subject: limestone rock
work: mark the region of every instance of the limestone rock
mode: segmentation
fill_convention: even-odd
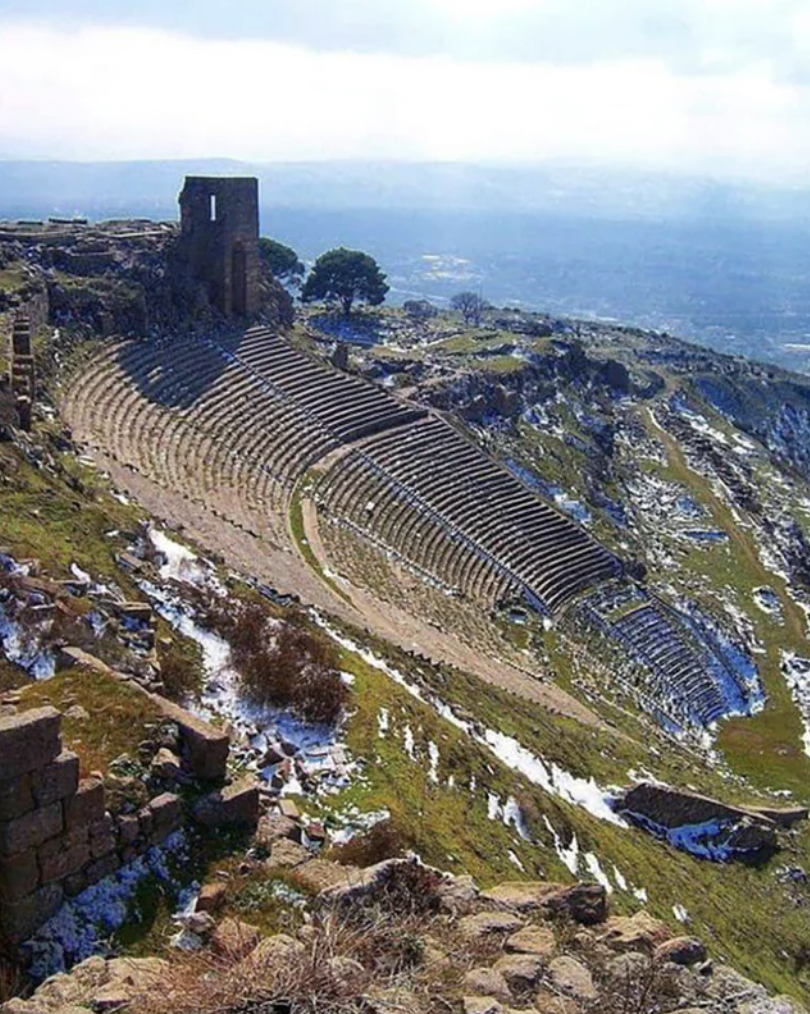
[[[463,1006],[464,1014],[501,1014],[503,1009],[501,1005],[494,997],[488,996],[465,996],[463,999]]]
[[[270,967],[287,966],[291,960],[303,956],[306,952],[305,945],[286,934],[281,933],[261,940],[257,945],[240,964],[246,974],[253,974],[257,969],[261,971]]]
[[[361,870],[356,866],[340,864],[326,859],[310,859],[294,869],[294,880],[306,891],[313,894],[318,894],[331,888],[343,886],[350,886],[360,880]]]
[[[295,867],[307,862],[310,858],[310,853],[306,847],[289,839],[280,839],[272,846],[270,856],[265,864],[267,869]]]
[[[541,979],[544,968],[544,960],[537,955],[525,954],[510,954],[502,957],[493,965],[493,970],[497,972],[503,976],[512,992],[518,994],[538,985]]]
[[[509,1002],[512,998],[511,992],[506,979],[503,974],[494,968],[480,967],[469,970],[465,975],[462,984],[463,989],[471,994],[476,995],[492,997],[503,1002]]]
[[[259,809],[259,798],[258,787],[252,779],[248,778],[210,794],[199,801],[195,806],[193,811],[195,820],[207,827],[236,826],[254,826],[258,823]]]
[[[549,928],[538,925],[530,925],[520,930],[507,939],[505,949],[511,953],[536,955],[546,959],[550,958],[556,947],[556,941],[553,933]]]
[[[541,989],[534,999],[534,1007],[541,1014],[579,1014],[580,1008],[577,1002],[573,999],[569,997],[561,996],[547,989]]]
[[[540,881],[511,881],[500,884],[489,890],[482,892],[481,899],[500,907],[511,908],[525,912],[540,910],[546,898],[559,890],[559,885]]]
[[[610,918],[606,923],[599,938],[615,951],[652,951],[660,944],[668,940],[670,936],[669,930],[665,924],[649,915],[646,911],[640,911],[631,917],[617,916]]]
[[[703,944],[698,938],[685,936],[671,939],[660,944],[655,948],[654,955],[657,960],[672,962],[679,965],[689,966],[705,960],[706,956],[706,950]]]
[[[549,966],[548,971],[552,984],[561,992],[567,996],[583,1001],[595,1000],[598,995],[590,972],[581,962],[570,956],[565,955],[553,959]]]
[[[196,909],[199,912],[210,913],[216,913],[224,904],[227,894],[227,885],[221,882],[216,882],[204,885],[200,891],[196,904]]]
[[[607,896],[604,886],[597,884],[579,883],[568,887],[561,886],[554,892],[547,895],[543,903],[543,912],[549,916],[567,918],[584,925],[594,925],[604,922],[607,916]]]
[[[217,927],[211,937],[210,943],[215,952],[233,959],[238,959],[246,956],[255,948],[259,941],[259,933],[257,927],[230,917],[223,920]]]
[[[495,911],[493,912],[484,912],[464,917],[459,923],[459,928],[464,935],[471,939],[480,939],[495,934],[512,934],[524,926],[524,919],[512,912]]]
[[[267,814],[260,819],[254,839],[257,845],[269,849],[275,841],[284,838],[293,838],[300,833],[300,827],[296,822],[280,814]]]

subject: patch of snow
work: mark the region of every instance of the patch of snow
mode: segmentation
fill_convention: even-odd
[[[411,760],[415,760],[415,742],[413,733],[411,729],[410,725],[406,725],[403,734],[403,742],[404,748]]]
[[[568,846],[563,845],[561,837],[545,814],[543,820],[546,827],[553,837],[555,852],[574,877],[578,875],[579,861],[579,848],[577,838],[573,833]]]
[[[810,659],[804,658],[797,655],[792,651],[782,650],[780,668],[795,704],[801,715],[803,726],[802,740],[805,753],[810,757]]]
[[[390,726],[389,712],[386,708],[380,707],[377,718],[378,724],[378,734],[380,738],[385,738]]]
[[[628,883],[625,876],[622,873],[614,864],[613,867],[613,874],[617,887],[622,891],[626,892],[628,889]]]
[[[635,898],[642,903],[648,903],[648,893],[645,887],[640,887],[638,888],[634,888],[632,892]]]
[[[502,762],[551,794],[583,809],[599,819],[621,827],[627,826],[625,821],[612,810],[607,793],[599,787],[593,778],[587,779],[575,776],[553,761],[548,761],[525,748],[515,739],[492,729],[483,729],[459,717],[450,706],[435,695],[425,693],[406,678],[403,673],[372,652],[334,630],[321,615],[315,614],[316,621],[343,648],[356,654],[369,665],[383,672],[416,699],[434,709],[440,716],[487,748]]]
[[[390,811],[386,809],[363,813],[353,806],[341,812],[333,815],[332,819],[338,827],[330,832],[330,841],[332,845],[345,845],[356,837],[366,833],[377,825],[390,819]]]
[[[428,752],[430,764],[428,775],[431,782],[438,785],[439,783],[438,766],[440,758],[438,747],[432,741],[428,743]]]
[[[592,852],[588,852],[583,855],[585,865],[594,880],[603,886],[608,894],[613,893],[613,886],[609,878],[602,868],[597,856]]]
[[[673,904],[672,910],[675,917],[679,922],[684,923],[689,922],[689,915],[687,910],[680,904]]]
[[[511,848],[508,852],[508,856],[510,860],[521,872],[525,872],[525,869],[519,858]]]

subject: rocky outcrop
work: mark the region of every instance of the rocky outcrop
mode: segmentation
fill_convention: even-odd
[[[771,855],[778,846],[776,821],[768,812],[733,806],[712,798],[658,784],[643,782],[624,792],[614,803],[618,812],[637,825],[678,848],[700,857],[720,861],[739,859],[746,861],[759,861]],[[805,811],[783,811],[779,822],[783,824],[796,821]]]

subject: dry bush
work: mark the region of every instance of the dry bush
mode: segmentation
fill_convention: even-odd
[[[340,678],[337,652],[329,640],[319,631],[312,627],[303,613],[293,612],[283,621],[275,620],[261,602],[219,597],[199,589],[193,592],[196,615],[200,623],[212,630],[229,643],[232,665],[239,672],[244,693],[253,703],[289,709],[307,721],[329,723],[337,721],[348,699],[348,691]]]
[[[261,636],[254,610],[261,607],[247,607],[247,624],[240,618],[238,634],[232,643],[233,660],[242,677],[242,685],[247,697],[255,703],[289,708],[307,721],[331,723],[338,719],[347,700],[348,692],[337,669],[338,657],[334,649],[323,636],[309,628],[302,616],[295,615],[284,621],[274,633],[273,641],[268,644],[264,617],[264,643],[260,650]]]
[[[330,918],[312,931],[300,952],[270,954],[263,958],[254,954],[240,961],[207,953],[193,954],[179,958],[172,966],[168,979],[140,999],[135,1006],[138,1014],[278,1014],[343,1014],[360,1010],[359,998],[377,981],[368,970],[341,968],[334,958],[354,958],[358,942],[358,935]]]
[[[160,679],[163,684],[163,691],[164,695],[175,701],[182,702],[198,698],[200,694],[200,671],[198,666],[189,658],[173,647],[161,655],[160,662]]]
[[[599,998],[586,1006],[588,1014],[668,1014],[683,1004],[673,977],[663,963],[649,957],[642,963],[631,966],[624,975],[606,975],[604,968],[595,970],[595,977],[600,981]]]
[[[409,834],[389,819],[376,825],[365,834],[353,838],[344,845],[335,847],[331,850],[330,857],[343,865],[365,867],[371,866],[390,858],[402,858],[414,849],[414,842]]]

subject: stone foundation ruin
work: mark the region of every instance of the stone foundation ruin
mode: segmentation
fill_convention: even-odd
[[[35,365],[31,337],[31,328],[29,318],[23,314],[17,314],[14,321],[11,342],[10,370],[12,391],[20,427],[25,431],[31,431],[32,411],[35,393]]]

